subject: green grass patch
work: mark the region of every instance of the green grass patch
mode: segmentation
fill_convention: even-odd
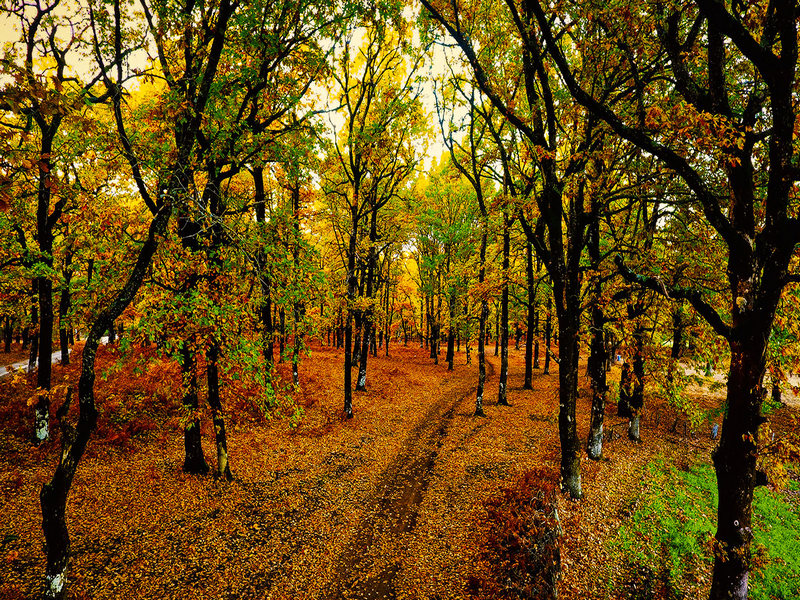
[[[609,573],[609,593],[630,598],[672,598],[701,597],[707,593],[712,571],[712,545],[716,524],[717,489],[713,468],[706,464],[695,464],[682,469],[658,459],[649,465],[645,475],[649,484],[641,498],[620,515],[623,521],[618,533],[610,542],[614,563],[622,566],[617,573]],[[754,567],[750,575],[750,599],[800,598],[800,506],[787,500],[786,492],[760,488],[756,490],[753,508],[754,552]],[[797,490],[797,482],[793,480],[788,488]]]

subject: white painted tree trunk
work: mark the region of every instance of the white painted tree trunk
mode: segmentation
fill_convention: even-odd
[[[630,439],[636,441],[640,441],[640,414],[634,414],[629,423],[629,429],[628,434]]]

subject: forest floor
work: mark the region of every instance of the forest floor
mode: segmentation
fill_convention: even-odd
[[[229,482],[182,473],[183,448],[177,366],[161,358],[121,363],[115,347],[100,348],[97,399],[100,410],[99,427],[79,468],[69,497],[68,520],[72,543],[69,598],[270,598],[279,599],[400,598],[437,600],[470,598],[469,582],[481,550],[483,503],[525,470],[546,465],[559,468],[557,364],[547,376],[535,370],[532,391],[523,390],[523,351],[510,350],[509,407],[496,406],[499,359],[489,355],[485,418],[473,417],[477,366],[465,364],[462,352],[451,373],[444,362],[434,365],[424,349],[391,345],[391,357],[370,358],[367,391],[354,394],[354,419],[342,419],[342,352],[316,344],[301,366],[301,389],[292,398],[305,414],[295,427],[284,418],[264,419],[235,385],[227,388],[228,445],[234,480]],[[646,484],[645,466],[658,454],[673,462],[709,461],[713,443],[708,433],[692,433],[679,415],[650,397],[639,444],[628,441],[624,424],[610,405],[603,461],[582,461],[584,501],[557,500],[563,530],[561,598],[609,598],[603,578],[613,568],[606,543],[634,508]],[[57,441],[34,447],[28,441],[32,421],[26,401],[32,390],[21,376],[0,385],[0,469],[0,599],[33,598],[40,588],[45,559],[38,500],[40,488],[52,473],[58,454]],[[578,413],[579,437],[586,438],[589,410],[587,382],[582,376]],[[57,385],[77,380],[76,359],[71,366],[54,368]],[[213,427],[205,414],[203,432],[206,457],[213,463]],[[620,377],[616,366],[610,378]]]

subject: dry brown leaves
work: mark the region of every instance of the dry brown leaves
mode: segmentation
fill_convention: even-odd
[[[300,367],[302,388],[296,399],[305,409],[305,419],[295,431],[280,419],[267,422],[229,416],[229,452],[235,480],[231,483],[182,474],[183,440],[176,414],[178,401],[165,389],[176,384],[177,368],[169,364],[113,375],[97,394],[107,425],[80,466],[69,498],[68,519],[72,541],[69,598],[380,598],[459,599],[468,597],[466,584],[480,550],[476,530],[483,504],[510,478],[545,463],[558,468],[557,374],[535,374],[533,391],[522,391],[523,354],[511,349],[510,407],[495,406],[499,360],[491,356],[485,418],[473,417],[477,366],[458,364],[453,372],[431,362],[425,349],[391,346],[392,357],[369,358],[368,391],[354,395],[355,419],[342,419],[342,351],[316,346]],[[654,453],[664,450],[661,432],[644,420],[642,445],[632,445],[625,437],[606,444],[607,462],[583,462],[585,501],[558,501],[564,531],[561,597],[594,597],[605,557],[603,546],[641,489],[641,470]],[[38,590],[45,563],[37,495],[51,473],[58,451],[54,442],[35,450],[21,436],[19,423],[3,422],[0,451],[0,598],[31,598]],[[125,444],[112,442],[126,422],[120,413],[147,410],[149,426],[126,432]],[[203,430],[206,457],[213,462],[213,432],[207,418]],[[579,406],[581,437],[587,431],[588,401],[584,393]],[[24,409],[6,413],[23,420]]]

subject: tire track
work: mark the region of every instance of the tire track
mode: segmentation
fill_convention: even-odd
[[[333,599],[386,600],[397,598],[396,580],[402,566],[401,556],[393,556],[392,550],[401,538],[415,529],[420,506],[430,485],[434,467],[459,405],[476,394],[476,384],[469,384],[466,390],[456,391],[437,400],[419,421],[410,433],[399,454],[389,465],[380,478],[376,493],[369,499],[365,517],[341,555],[335,578],[331,586],[334,591],[329,597]],[[487,381],[494,372],[494,366],[487,356]]]

